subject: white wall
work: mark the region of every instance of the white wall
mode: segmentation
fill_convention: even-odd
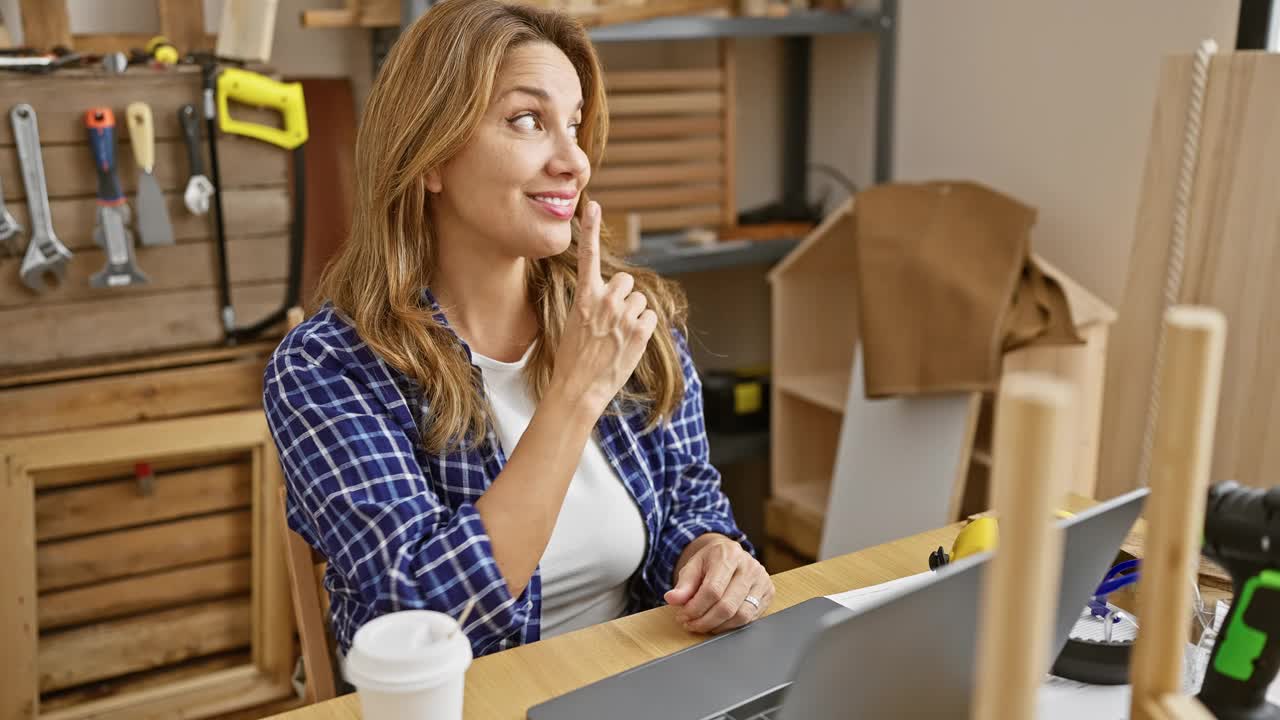
[[[1123,295],[1161,58],[1167,54],[1193,52],[1202,38],[1213,37],[1225,51],[1234,47],[1239,0],[1075,0],[1069,3],[1046,0],[903,0],[901,13],[895,166],[898,179],[967,178],[979,180],[1039,208],[1039,221],[1033,232],[1033,247],[1117,308]]]

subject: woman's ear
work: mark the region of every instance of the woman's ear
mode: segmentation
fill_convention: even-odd
[[[442,182],[440,174],[435,168],[427,172],[425,179],[425,184],[427,191],[433,194],[439,194],[442,190]]]

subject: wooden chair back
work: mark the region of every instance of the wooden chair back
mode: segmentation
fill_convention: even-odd
[[[308,704],[327,700],[336,696],[336,685],[327,627],[329,598],[323,584],[326,561],[302,536],[290,529],[286,521],[281,523],[293,604],[299,636],[306,679],[304,697]],[[281,487],[278,494],[278,511],[282,519],[286,517],[286,488]]]

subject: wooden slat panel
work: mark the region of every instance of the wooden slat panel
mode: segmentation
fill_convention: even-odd
[[[0,366],[23,366],[38,362],[184,348],[221,342],[223,335],[218,313],[216,291],[211,288],[190,291],[166,292],[144,297],[117,297],[55,306],[0,310],[0,337],[22,339],[0,345]],[[284,286],[281,282],[235,288],[233,296],[239,323],[247,324],[277,309],[283,300]]]
[[[683,115],[705,113],[720,113],[724,105],[724,94],[718,92],[673,92],[624,94],[610,97],[608,101],[608,110],[611,119],[628,115],[641,115],[672,114]]]
[[[249,665],[251,660],[248,651],[238,650],[187,661],[179,664],[156,669],[118,679],[112,679],[77,688],[50,694],[40,699],[41,715],[46,715],[94,701],[174,684],[184,680],[202,677],[229,668]]]
[[[225,669],[120,696],[113,696],[79,706],[42,714],[39,720],[137,720],[141,718],[225,718],[227,714],[249,708],[260,707],[295,695],[290,682],[267,678],[258,667],[248,665]],[[256,714],[242,720],[260,720]]]
[[[695,69],[660,70],[656,71],[614,71],[604,73],[605,89],[611,94],[622,92],[633,92],[639,90],[662,90],[721,89],[724,84],[724,73],[718,68],[701,68]]]
[[[135,461],[130,460],[126,462],[116,462],[93,465],[80,465],[54,470],[44,470],[35,474],[34,482],[37,491],[91,482],[128,479],[134,478]],[[168,472],[227,462],[247,462],[249,455],[243,450],[203,453],[170,456],[150,463],[154,472]],[[148,394],[145,390],[140,389],[136,391],[131,390],[121,395],[120,403],[127,403],[129,397]],[[210,376],[199,383],[211,387],[216,387],[214,380],[216,376]],[[126,415],[120,422],[151,419],[157,419],[152,417],[136,418]],[[88,425],[62,429],[78,429],[106,423],[99,420]],[[215,412],[223,408],[211,408],[208,412]],[[260,402],[261,394],[260,389],[257,396]],[[109,420],[115,420],[115,416],[110,416]],[[232,390],[236,394],[242,391]]]
[[[725,76],[725,99],[722,112],[724,127],[723,141],[725,149],[722,155],[724,166],[723,178],[724,190],[722,205],[722,227],[728,230],[734,228],[738,223],[736,196],[736,118],[737,96],[736,41],[731,38],[720,38],[719,43],[720,62]]]
[[[615,189],[631,189],[639,186],[662,185],[674,183],[710,181],[720,180],[723,172],[722,164],[714,162],[702,162],[698,163],[666,163],[659,165],[604,166],[592,176],[588,189],[592,192]]]
[[[225,230],[228,237],[288,234],[291,220],[291,209],[288,189],[284,184],[274,187],[255,188],[251,190],[228,190],[223,196]],[[97,247],[92,238],[96,215],[96,200],[91,196],[50,200],[50,211],[55,233],[60,241],[72,251]],[[215,235],[212,214],[194,215],[183,204],[181,191],[177,190],[164,194],[175,238],[178,242],[194,240],[212,240]],[[5,203],[18,222],[25,228],[30,229],[29,211],[27,202]]]
[[[57,286],[39,295],[38,302],[45,307],[63,303],[154,294],[163,291],[216,287],[218,278],[216,248],[213,242],[196,242],[136,249],[135,263],[149,279],[147,284],[114,288],[95,288],[90,285],[90,278],[106,267],[105,252],[96,248],[78,252]],[[288,263],[288,238],[284,236],[228,239],[228,268],[233,285],[276,281],[281,283],[286,279]],[[19,274],[21,259],[0,260],[0,308],[29,305],[37,298],[21,281]]]
[[[261,406],[263,360],[256,358],[246,358],[241,360],[193,367],[12,389],[0,396],[0,402],[7,410],[0,415],[0,436],[51,432],[117,423],[133,422]],[[36,479],[38,488],[111,477],[107,470],[91,467],[71,472],[59,472],[66,482],[53,482],[51,473],[39,473]]]
[[[96,532],[126,528],[148,523],[250,506],[250,464],[238,463],[167,473],[155,473],[150,494],[143,495],[136,480],[120,480],[65,490],[41,493],[36,499],[36,532],[38,541],[54,540]]]
[[[225,138],[219,141],[219,160],[222,165],[224,189],[279,185],[287,179],[289,153],[257,141],[239,138]],[[58,145],[42,145],[42,154],[49,198],[91,196],[97,192],[97,178],[87,143]],[[189,167],[183,142],[179,140],[160,140],[155,143],[155,177],[163,191],[180,191],[185,189],[189,175]],[[6,203],[26,197],[15,147],[2,147],[0,151],[0,168]],[[138,172],[129,142],[118,142],[117,154],[121,184],[131,199],[135,193]],[[92,219],[83,222],[92,228]]]
[[[106,533],[88,538],[46,543],[37,546],[37,585],[40,592],[44,592],[190,564],[232,558],[248,554],[251,549],[250,511],[245,510],[147,527]]]
[[[265,339],[240,345],[172,352],[149,356],[128,358],[98,364],[90,368],[79,366],[34,370],[26,372],[0,375],[0,389],[55,382],[63,382],[145,371],[179,368],[251,357],[264,357],[272,353],[279,341],[269,337]]]
[[[722,211],[719,206],[705,206],[677,210],[645,211],[640,212],[641,220],[641,227],[648,231],[670,230],[698,226],[718,226],[722,216]]]
[[[614,165],[625,163],[651,163],[664,160],[680,161],[699,160],[720,160],[723,148],[719,139],[698,139],[694,140],[676,140],[614,143],[607,147],[604,164]]]
[[[246,557],[104,583],[82,588],[45,594],[38,599],[38,619],[41,632],[91,621],[100,621],[168,607],[247,593],[250,589],[251,559]]]
[[[213,602],[194,607],[180,608],[43,636],[39,645],[40,691],[46,692],[153,668],[191,658],[240,648],[248,644],[250,633],[250,601],[248,597]]]
[[[662,208],[717,203],[723,198],[723,189],[719,184],[709,185],[678,186],[624,190],[601,191],[593,194],[592,198],[600,203],[602,207],[615,212],[624,210]]]
[[[633,139],[650,139],[696,135],[720,135],[723,129],[722,117],[709,115],[677,117],[666,116],[646,117],[624,117],[610,123],[609,132],[610,141]]]
[[[128,103],[138,101],[150,104],[153,114],[155,138],[159,140],[181,140],[182,134],[177,117],[178,107],[189,103],[201,108],[201,73],[197,67],[179,66],[163,71],[130,71],[122,76],[107,76],[99,69],[63,69],[52,75],[31,75],[12,73],[0,75],[0,97],[28,103],[36,110],[42,144],[87,143],[83,118],[86,108],[96,105],[111,107],[118,112],[117,123],[123,125],[123,110]],[[280,114],[271,111],[238,107],[233,111],[236,116],[260,122],[270,122]],[[0,146],[11,146],[14,142],[11,125],[6,119],[0,125]],[[96,44],[109,36],[80,36]],[[148,38],[140,35],[138,47],[142,47]],[[127,130],[120,130],[121,136],[127,136]],[[35,0],[41,3],[54,0]],[[187,167],[184,155],[182,165]]]

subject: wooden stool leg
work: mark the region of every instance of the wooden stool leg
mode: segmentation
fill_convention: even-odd
[[[1047,670],[1049,642],[1061,570],[1061,536],[1053,526],[1052,513],[1063,492],[1071,464],[1071,389],[1067,384],[1043,374],[1008,373],[1000,386],[995,417],[992,480],[1000,536],[998,549],[987,570],[980,613],[976,689],[972,716],[984,720],[1024,720],[1035,716],[1037,691]]]
[[[1165,313],[1166,358],[1159,389],[1160,404],[1151,463],[1151,491],[1147,506],[1148,532],[1138,591],[1140,631],[1133,652],[1130,677],[1133,685],[1131,719],[1144,720],[1170,716],[1162,698],[1182,692],[1184,650],[1190,633],[1191,588],[1200,547],[1222,371],[1226,329],[1224,315],[1211,308],[1177,306]]]

